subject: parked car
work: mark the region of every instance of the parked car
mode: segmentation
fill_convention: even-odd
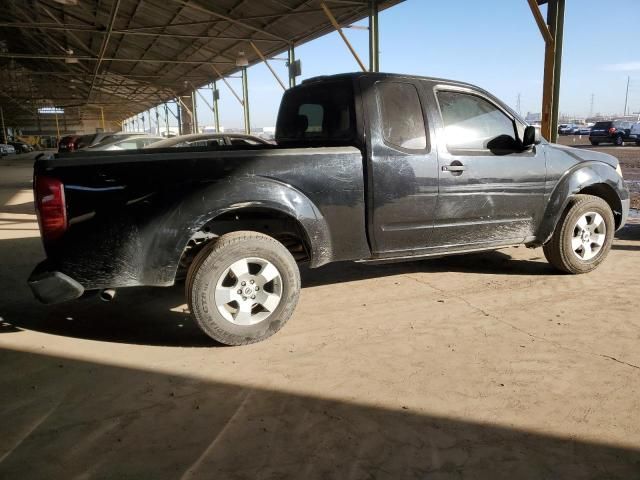
[[[576,134],[579,128],[577,125],[573,124],[562,124],[561,126],[560,124],[558,131],[560,135],[571,135]]]
[[[87,149],[94,149],[102,146],[109,143],[113,143],[117,141],[126,139],[126,138],[142,136],[146,135],[145,133],[135,132],[118,132],[114,133],[98,134],[99,136],[95,137],[91,145],[88,146]]]
[[[584,126],[584,125],[578,128],[577,134],[582,135],[589,135],[592,127],[588,125]]]
[[[14,147],[16,153],[28,153],[34,151],[33,147],[30,145],[24,142],[19,140],[14,140],[16,141],[12,141],[6,142],[10,145]]]
[[[79,147],[79,141],[80,135],[68,135],[61,138],[58,144],[58,152],[61,153],[76,151]]]
[[[255,136],[243,134],[209,133],[203,134],[191,134],[172,137],[149,145],[145,148],[203,147],[222,146],[229,146],[234,145],[239,146],[262,145],[270,145],[267,141]]]
[[[34,271],[28,281],[36,297],[47,304],[77,298],[89,291],[99,291],[108,300],[119,287],[172,285],[184,275],[187,301],[195,321],[207,335],[224,344],[238,345],[261,341],[278,331],[293,314],[300,292],[299,262],[314,268],[337,261],[395,261],[495,249],[511,245],[541,246],[548,261],[558,270],[574,274],[590,272],[606,259],[615,231],[626,223],[630,198],[615,156],[547,143],[512,110],[489,93],[470,84],[433,78],[375,73],[354,73],[310,79],[284,93],[277,120],[276,147],[240,149],[145,149],[106,156],[83,151],[56,162],[56,156],[38,158],[34,166],[35,203],[47,258]]]
[[[637,122],[632,125],[630,132],[630,137],[631,139],[635,139],[635,144],[640,147],[640,122]]]
[[[92,147],[91,151],[105,151],[126,150],[141,149],[146,147],[151,144],[162,140],[162,137],[146,135],[137,135],[133,136],[128,136],[124,138],[118,138],[111,142],[101,143]]]
[[[16,151],[13,145],[7,144],[0,144],[0,155],[3,155],[1,156],[16,154]]]
[[[592,145],[598,145],[601,143],[612,143],[615,145],[619,146],[623,145],[625,141],[631,141],[630,134],[632,123],[633,122],[617,120],[612,121],[601,121],[595,123],[591,130],[589,139]]]

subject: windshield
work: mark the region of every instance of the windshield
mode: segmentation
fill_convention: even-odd
[[[355,138],[355,122],[353,88],[351,80],[336,80],[301,86],[288,91],[284,95],[277,120],[276,140],[278,144],[291,143],[299,143],[319,145],[337,145],[352,144]]]

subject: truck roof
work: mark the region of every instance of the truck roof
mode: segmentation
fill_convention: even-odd
[[[469,83],[456,80],[408,74],[391,73],[383,72],[352,72],[348,73],[343,73],[339,74],[318,76],[303,80],[300,85],[307,85],[313,83],[329,80],[350,79],[361,78],[361,77],[385,79],[396,78],[427,80],[436,83],[445,83],[453,85],[463,86],[483,90],[479,87]]]

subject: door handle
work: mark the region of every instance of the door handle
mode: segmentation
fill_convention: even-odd
[[[444,165],[446,166],[442,166],[442,171],[455,172],[463,172],[467,168],[463,165]]]

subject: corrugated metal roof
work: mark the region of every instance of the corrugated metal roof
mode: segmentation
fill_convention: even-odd
[[[63,106],[71,114],[96,117],[96,107],[103,106],[108,120],[118,120],[184,93],[217,78],[212,63],[223,76],[239,71],[234,61],[242,50],[252,65],[261,61],[248,42],[253,42],[266,57],[286,51],[290,44],[298,45],[334,30],[317,0],[0,0],[0,10],[4,13],[0,22],[0,102],[9,118],[31,114],[39,106]],[[340,24],[347,25],[368,15],[368,0],[325,0]],[[379,10],[387,8],[403,0],[379,0]],[[68,58],[77,58],[77,63],[68,63]]]

